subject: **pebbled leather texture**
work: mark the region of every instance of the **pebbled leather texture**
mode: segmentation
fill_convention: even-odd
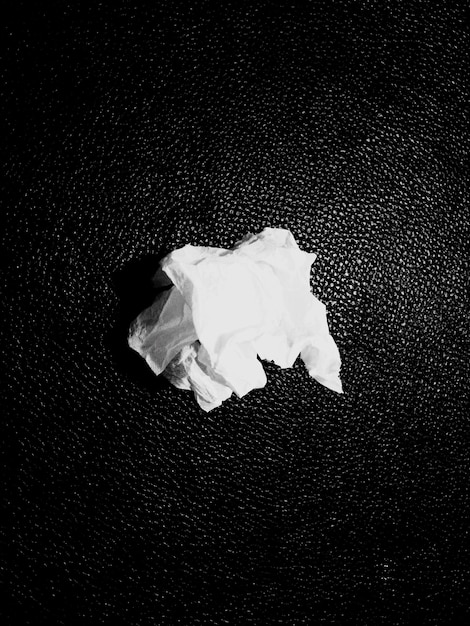
[[[8,2],[3,6],[1,107],[6,121],[3,196],[7,224],[2,233],[2,306],[3,406],[4,544],[1,568],[3,625],[300,624],[464,624],[469,619],[468,244],[468,39],[465,3],[431,1],[242,3],[162,2],[101,2],[88,9],[82,3]],[[267,364],[268,386],[204,415],[190,395],[155,377],[126,346],[127,323],[153,298],[150,278],[162,254],[187,243],[228,247],[247,233],[267,226],[290,228],[302,248],[319,254],[312,273],[312,290],[327,306],[331,331],[342,354],[344,395],[338,396],[310,380],[300,364],[285,372]]]

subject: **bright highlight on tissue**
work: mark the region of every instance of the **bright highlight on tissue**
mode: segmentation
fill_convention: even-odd
[[[170,253],[161,262],[160,267],[174,286],[157,296],[153,304],[139,315],[130,328],[129,345],[143,357],[156,375],[163,374],[178,389],[192,390],[200,407],[207,412],[223,403],[233,392],[240,398],[253,389],[264,387],[267,381],[260,359],[271,360],[282,368],[292,367],[299,354],[312,378],[336,392],[343,393],[339,373],[341,362],[338,349],[329,332],[325,306],[310,292],[310,268],[317,255],[300,250],[291,232],[284,229],[265,228],[259,235],[247,235],[231,249],[187,245]]]

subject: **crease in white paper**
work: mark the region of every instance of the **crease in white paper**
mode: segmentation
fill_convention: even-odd
[[[154,280],[156,285],[174,285],[158,295],[153,304],[139,315],[130,327],[129,345],[143,357],[156,375],[162,374],[178,389],[192,390],[200,407],[207,412],[220,405],[234,393],[240,398],[254,389],[264,387],[267,381],[260,359],[272,361],[282,368],[291,368],[299,354],[311,377],[330,389],[343,393],[339,375],[341,361],[338,349],[329,331],[325,306],[310,291],[310,269],[317,255],[300,250],[291,232],[284,229],[265,228],[260,234],[246,236],[231,249],[187,245],[170,253],[161,262]]]

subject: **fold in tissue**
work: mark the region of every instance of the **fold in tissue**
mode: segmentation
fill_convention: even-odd
[[[192,390],[201,408],[208,411],[218,406],[234,392],[239,398],[256,388],[264,387],[267,381],[263,367],[258,358],[273,361],[282,368],[292,367],[299,353],[311,377],[325,386],[342,394],[339,372],[341,364],[338,348],[329,333],[325,306],[310,292],[310,268],[317,255],[301,251],[289,230],[265,228],[261,233],[244,237],[232,250],[187,245],[172,252],[163,259],[154,280],[156,286],[172,285],[170,289],[159,294],[151,306],[143,311],[130,326],[129,345],[143,357],[156,375],[163,374],[176,388]]]

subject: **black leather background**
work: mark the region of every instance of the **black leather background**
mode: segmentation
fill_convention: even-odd
[[[158,2],[98,2],[91,10],[79,2],[2,3],[2,77],[4,209],[1,336],[4,365],[4,527],[2,624],[60,625],[273,624],[465,624],[469,616],[469,592],[468,269],[468,42],[464,2],[406,1],[209,3],[162,0]],[[127,322],[152,298],[149,279],[160,255],[186,243],[229,246],[248,232],[268,226],[290,228],[303,249],[320,253],[312,274],[313,292],[327,305],[331,330],[343,355],[343,397],[311,381],[300,363],[286,372],[267,364],[268,386],[205,415],[190,395],[154,378],[143,362],[125,347]]]

